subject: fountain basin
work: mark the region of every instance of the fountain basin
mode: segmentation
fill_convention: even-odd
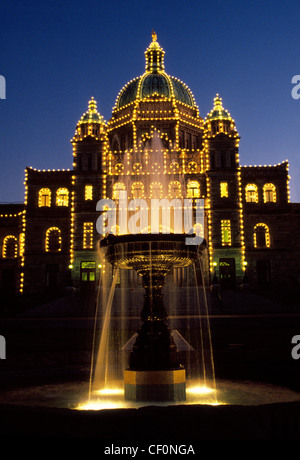
[[[192,235],[180,234],[161,234],[116,235],[110,235],[100,242],[100,248],[105,250],[105,254],[108,261],[114,268],[118,267],[122,269],[133,269],[141,275],[149,272],[150,268],[153,272],[158,273],[164,276],[170,270],[174,268],[186,267],[194,262],[199,255],[199,251],[205,250],[206,244],[205,240],[199,245],[186,245],[186,239]]]

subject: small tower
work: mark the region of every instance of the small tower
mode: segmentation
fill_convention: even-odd
[[[77,124],[74,136],[71,141],[73,146],[73,171],[72,182],[73,186],[72,199],[70,265],[72,272],[72,278],[75,284],[80,286],[81,290],[89,289],[94,287],[98,277],[97,265],[98,267],[96,246],[97,240],[96,221],[100,214],[96,212],[96,205],[99,200],[105,196],[105,169],[107,144],[106,127],[106,123],[104,119],[97,110],[97,103],[93,97],[89,100],[87,112],[83,114]]]
[[[210,269],[214,273],[214,267],[218,267],[219,280],[223,288],[232,288],[243,279],[245,266],[244,259],[245,253],[243,217],[241,187],[241,172],[239,162],[239,142],[240,138],[236,129],[235,122],[228,111],[223,107],[222,100],[218,93],[214,99],[214,107],[208,114],[204,122],[204,144],[208,197]]]

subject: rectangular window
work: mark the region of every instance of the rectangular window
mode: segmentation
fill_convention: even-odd
[[[222,242],[222,246],[230,246],[231,244],[231,224],[230,220],[221,220],[221,230]]]
[[[91,261],[87,262],[81,262],[81,268],[84,269],[95,269],[96,267],[96,263],[94,261]]]
[[[220,195],[223,199],[223,197],[228,197],[228,183],[226,182],[221,182],[220,185]]]
[[[86,185],[85,188],[85,200],[92,200],[93,198],[93,186],[91,185]]]
[[[83,249],[93,249],[93,223],[89,222],[85,222],[83,225]]]

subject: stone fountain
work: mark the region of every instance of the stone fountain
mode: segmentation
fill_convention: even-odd
[[[101,241],[100,247],[104,250],[106,259],[114,268],[133,269],[141,276],[145,294],[144,304],[141,314],[142,325],[138,331],[136,340],[130,355],[129,368],[124,370],[124,379],[125,399],[135,401],[186,401],[186,378],[184,366],[179,363],[177,349],[167,322],[168,316],[164,306],[162,290],[168,272],[175,268],[185,267],[195,262],[206,246],[204,239],[200,245],[186,245],[187,234],[140,234],[138,235],[110,235]]]

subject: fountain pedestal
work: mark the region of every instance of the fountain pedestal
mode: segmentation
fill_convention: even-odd
[[[152,270],[146,270],[141,272],[143,286],[145,290],[145,297],[144,306],[141,314],[141,318],[143,322],[137,334],[137,338],[133,346],[130,356],[129,369],[125,370],[124,375],[125,399],[137,401],[185,401],[186,397],[185,378],[185,371],[182,365],[179,364],[177,350],[169,328],[167,322],[167,314],[163,302],[162,288],[165,283],[165,272],[153,266]]]
[[[142,371],[128,369],[124,371],[124,379],[125,399],[133,401],[186,401],[186,381],[185,368],[172,370]]]

